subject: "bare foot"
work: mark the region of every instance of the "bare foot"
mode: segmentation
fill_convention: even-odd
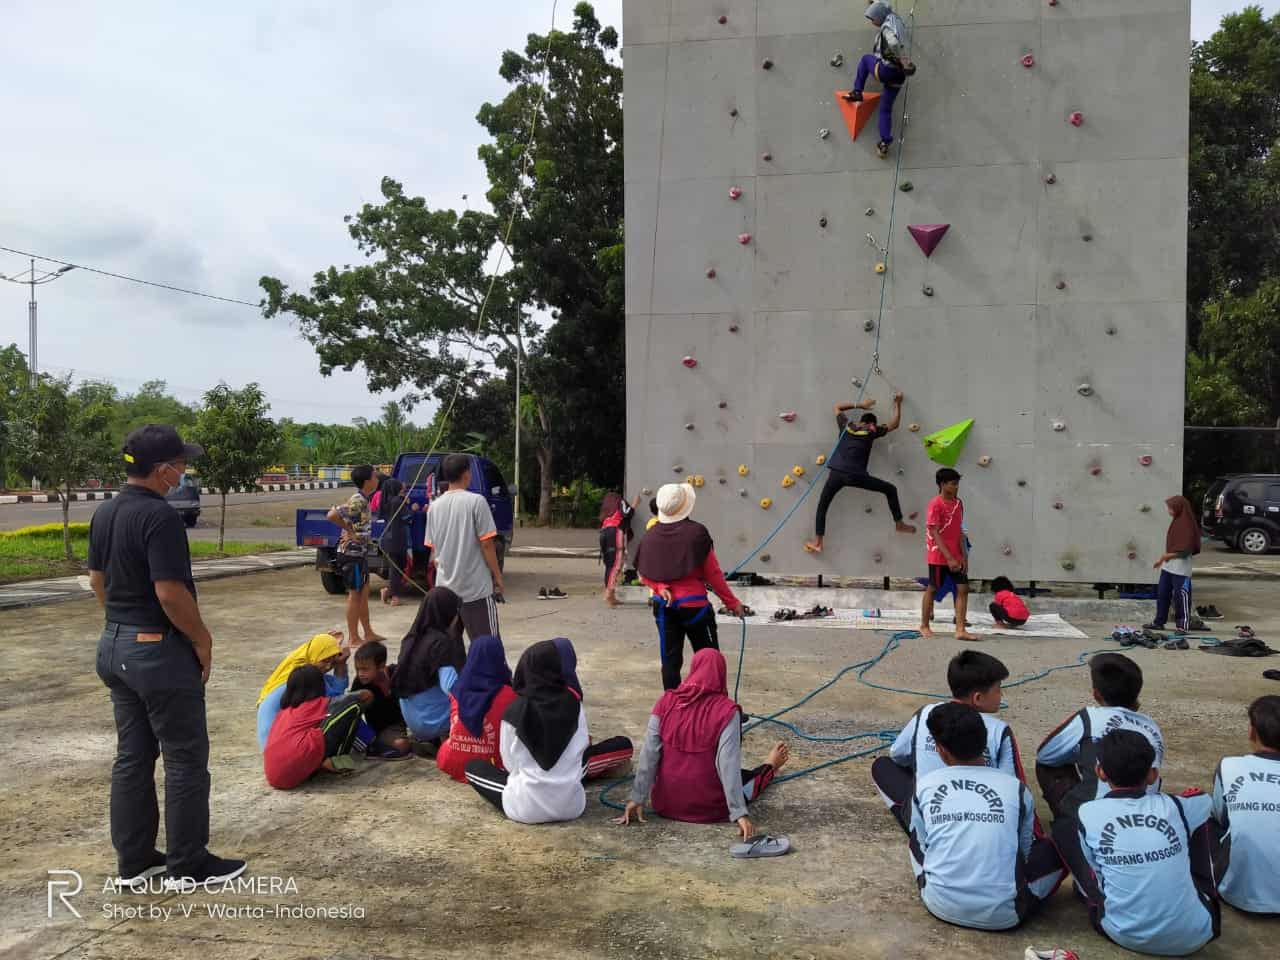
[[[380,592],[381,601],[385,604],[390,604],[390,591],[388,587],[383,587]]]
[[[781,769],[789,761],[789,750],[784,742],[779,741],[773,748],[767,758],[766,762],[774,768],[775,772]]]
[[[917,629],[923,638],[933,638],[935,635],[931,628],[927,625],[922,625]]]
[[[615,607],[619,606],[619,601],[614,591],[610,590],[605,592],[605,599],[608,605],[612,607]]]
[[[368,633],[363,639],[363,643],[372,642],[386,642],[386,637],[372,633]]]
[[[804,547],[806,552],[819,554],[823,552],[823,545],[821,541],[816,540],[805,542]]]
[[[389,606],[397,607],[403,604],[399,597],[395,596],[391,596],[389,600],[386,601]]]
[[[914,534],[918,531],[916,527],[903,521],[897,521],[895,524],[895,530],[900,533],[909,534]]]
[[[957,641],[972,642],[981,642],[982,638],[978,636],[971,634],[966,630],[961,630],[956,633],[955,637]]]

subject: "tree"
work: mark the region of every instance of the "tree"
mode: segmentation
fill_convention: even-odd
[[[188,432],[195,421],[196,411],[168,393],[167,384],[164,380],[150,380],[143,383],[136,393],[119,397],[119,411],[117,417],[118,430],[123,437],[136,428],[148,424],[165,424],[174,426],[180,433]]]
[[[99,384],[87,383],[72,390],[70,378],[56,379],[43,376],[37,385],[23,393],[17,430],[17,446],[24,464],[49,488],[60,492],[65,558],[74,561],[69,531],[69,512],[72,488],[90,479],[109,479],[119,474],[122,463],[119,443],[111,434],[114,411],[112,391]]]
[[[224,548],[227,492],[235,488],[253,485],[264,470],[276,460],[282,447],[282,436],[276,423],[267,415],[269,408],[259,384],[251,383],[240,390],[234,390],[223,382],[205,393],[193,430],[193,439],[204,447],[205,454],[198,464],[202,480],[219,492],[221,509],[219,525],[218,552]]]
[[[17,467],[14,444],[19,429],[23,399],[29,388],[30,378],[25,356],[16,345],[12,344],[0,350],[0,489],[7,485],[10,475]]]

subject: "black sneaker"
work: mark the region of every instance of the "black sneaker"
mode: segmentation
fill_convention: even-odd
[[[847,102],[863,102],[863,95],[861,91],[853,90],[843,94],[843,99]]]
[[[552,588],[546,592],[546,597],[549,599],[563,599],[569,596],[558,587],[552,587]]]
[[[202,887],[207,888],[233,880],[245,872],[247,864],[244,860],[221,858],[208,853],[205,864],[198,870],[189,874],[175,876],[171,874],[165,881],[165,889],[170,892],[193,893]]]
[[[369,746],[365,754],[366,758],[370,760],[391,761],[399,761],[408,759],[414,755],[412,749],[401,750],[389,745],[375,744]]]
[[[1200,614],[1203,619],[1208,620],[1220,620],[1225,619],[1224,615],[1220,612],[1216,606],[1211,604],[1206,607]]]
[[[1159,631],[1165,629],[1165,624],[1161,623],[1157,623],[1153,621],[1142,625],[1142,630],[1148,630]]]
[[[538,595],[538,600],[544,600],[548,599],[548,589],[544,586],[539,588]]]
[[[882,159],[886,159],[889,154],[890,144],[883,140],[878,142],[876,148],[877,156]]]
[[[165,853],[154,850],[145,868],[137,871],[121,871],[114,881],[118,891],[131,890],[135,892],[145,892],[151,879],[165,873],[167,869]]]

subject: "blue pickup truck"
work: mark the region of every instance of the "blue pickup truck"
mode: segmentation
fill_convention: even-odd
[[[444,491],[446,485],[441,475],[443,462],[448,453],[404,453],[397,458],[392,475],[405,484],[409,496],[410,524],[409,542],[414,548],[414,578],[425,582],[430,552],[425,547],[425,513],[428,503],[428,490]],[[334,595],[346,592],[342,576],[334,561],[341,530],[327,519],[328,509],[298,509],[296,516],[296,542],[298,547],[316,547],[316,565],[325,591]],[[514,508],[511,493],[497,465],[483,457],[468,454],[471,461],[471,491],[485,497],[490,506],[499,535],[496,544],[498,563],[502,565],[513,538]],[[373,548],[369,558],[370,572],[386,578],[390,571],[386,558],[376,547],[386,522],[375,517],[372,529]]]

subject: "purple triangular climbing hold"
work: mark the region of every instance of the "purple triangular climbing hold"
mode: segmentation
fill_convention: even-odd
[[[949,229],[949,224],[928,224],[924,225],[908,225],[908,230],[919,246],[926,257],[930,256]]]

